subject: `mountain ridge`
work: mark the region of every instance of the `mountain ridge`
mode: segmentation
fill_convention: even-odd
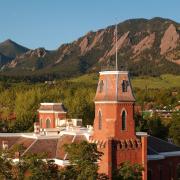
[[[113,66],[115,62],[115,43],[114,32],[115,26],[112,25],[94,32],[91,31],[71,43],[64,44],[55,50],[53,51],[49,51],[43,48],[38,48],[34,50],[28,50],[22,54],[18,55],[9,62],[1,66],[1,74],[12,76],[50,76],[59,78],[80,75],[85,73],[96,72],[100,70],[102,66]],[[149,20],[141,18],[139,19],[132,19],[124,21],[118,24],[118,42],[117,40],[118,51],[119,69],[122,65],[126,69],[130,70],[134,75],[141,75],[146,74],[156,76],[165,73],[180,74],[180,24],[171,20],[157,17]]]

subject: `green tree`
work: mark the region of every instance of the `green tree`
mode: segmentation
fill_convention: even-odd
[[[65,150],[68,154],[70,162],[73,165],[69,167],[68,167],[66,172],[67,174],[67,171],[75,177],[72,177],[78,180],[93,180],[98,179],[98,166],[96,162],[99,160],[102,155],[102,153],[97,150],[97,148],[96,144],[91,144],[85,141],[83,141],[83,142],[79,144],[73,143],[69,145],[65,145]]]
[[[54,161],[52,160],[48,160],[46,159],[46,155],[42,154],[29,154],[21,159],[21,162],[24,162],[20,164],[20,166],[22,165],[26,171],[27,173],[28,171],[29,177],[27,178],[34,180],[54,180],[58,179],[58,166],[54,164]]]
[[[53,160],[45,160],[47,159],[45,154],[29,154],[25,156],[19,158],[19,161],[15,163],[12,160],[12,156],[14,153],[14,149],[22,151],[22,146],[15,146],[12,151],[7,150],[0,152],[0,179],[13,180],[23,180],[27,178],[27,179],[31,180],[55,180],[60,179],[59,177],[60,173],[57,165],[55,165]]]
[[[153,116],[153,117],[147,120],[148,134],[149,132],[149,134],[162,139],[166,139],[168,135],[168,127],[167,127],[163,124],[161,119],[160,118],[160,117]]]
[[[115,169],[115,172],[113,174],[113,180],[140,180],[142,179],[142,175],[143,167],[140,165],[136,163],[134,164],[130,164],[130,162],[125,162],[121,164],[120,165],[116,171]]]
[[[13,169],[12,162],[8,157],[8,153],[4,151],[1,151],[0,154],[0,179],[4,179],[11,180],[13,177],[12,171]]]
[[[180,111],[179,111],[175,113],[174,113],[172,117],[172,120],[169,131],[169,135],[173,140],[173,141],[176,145],[180,146]]]

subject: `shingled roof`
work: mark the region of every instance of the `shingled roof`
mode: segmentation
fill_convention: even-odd
[[[98,85],[95,98],[95,102],[104,101],[110,101],[129,102],[134,102],[135,100],[132,90],[131,84],[128,71],[102,71],[104,72],[100,72],[99,82]],[[123,84],[126,87],[124,88],[123,89]]]
[[[19,136],[15,137],[11,136],[7,137],[4,135],[1,137],[0,135],[0,151],[2,148],[2,142],[4,141],[8,142],[8,147],[9,149],[13,149],[14,146],[19,145],[23,145],[24,148],[22,152],[21,150],[21,156],[23,156],[30,153],[31,154],[36,153],[38,154],[43,153],[47,154],[47,157],[53,159],[66,160],[68,159],[68,155],[66,153],[64,149],[64,145],[67,144],[75,143],[79,143],[85,140],[86,142],[87,140],[88,139],[84,136],[86,135],[76,134],[62,134],[64,135],[52,136],[41,136],[38,138],[31,136],[32,137]]]
[[[161,159],[165,158],[167,156],[180,156],[180,147],[177,146],[173,144],[163,140],[155,137],[153,136],[148,136],[147,140],[148,144],[147,154],[148,156],[148,160],[155,160],[160,158]]]
[[[4,134],[0,134],[0,149],[2,149],[2,142],[7,140],[8,144],[8,148],[11,149],[16,145],[19,144],[23,145],[25,149],[21,152],[21,156],[25,155],[29,153],[47,153],[47,157],[49,158],[63,160],[68,160],[68,154],[65,153],[64,146],[66,144],[70,144],[74,142],[79,143],[83,141],[87,141],[87,139],[85,135],[81,134],[66,134],[55,136],[49,137],[51,136],[40,136],[39,138],[32,136],[26,136],[18,135],[18,136],[12,133],[11,137],[9,133],[7,136]],[[180,156],[180,147],[177,146],[160,139],[152,136],[148,136],[147,140],[148,144],[148,146],[147,150],[148,160],[152,160],[161,159],[165,158],[168,154],[175,156]]]
[[[40,105],[40,109],[39,107],[38,111],[50,111],[65,112],[66,114],[66,110],[63,104],[61,103],[41,103]]]

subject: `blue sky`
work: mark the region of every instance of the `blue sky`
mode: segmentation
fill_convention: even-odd
[[[147,18],[160,17],[169,18],[178,22],[180,22],[180,0],[0,0],[0,42],[1,42],[7,39],[11,39],[18,43],[30,48],[44,47],[48,49],[57,49],[61,44],[70,42],[92,30],[95,31],[98,29],[114,24],[116,21],[120,22],[132,18]]]

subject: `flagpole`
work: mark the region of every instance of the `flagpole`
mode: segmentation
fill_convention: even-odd
[[[117,24],[116,22],[115,33],[115,39],[116,43],[115,41],[116,45],[116,72],[118,70],[118,66],[117,57]]]

